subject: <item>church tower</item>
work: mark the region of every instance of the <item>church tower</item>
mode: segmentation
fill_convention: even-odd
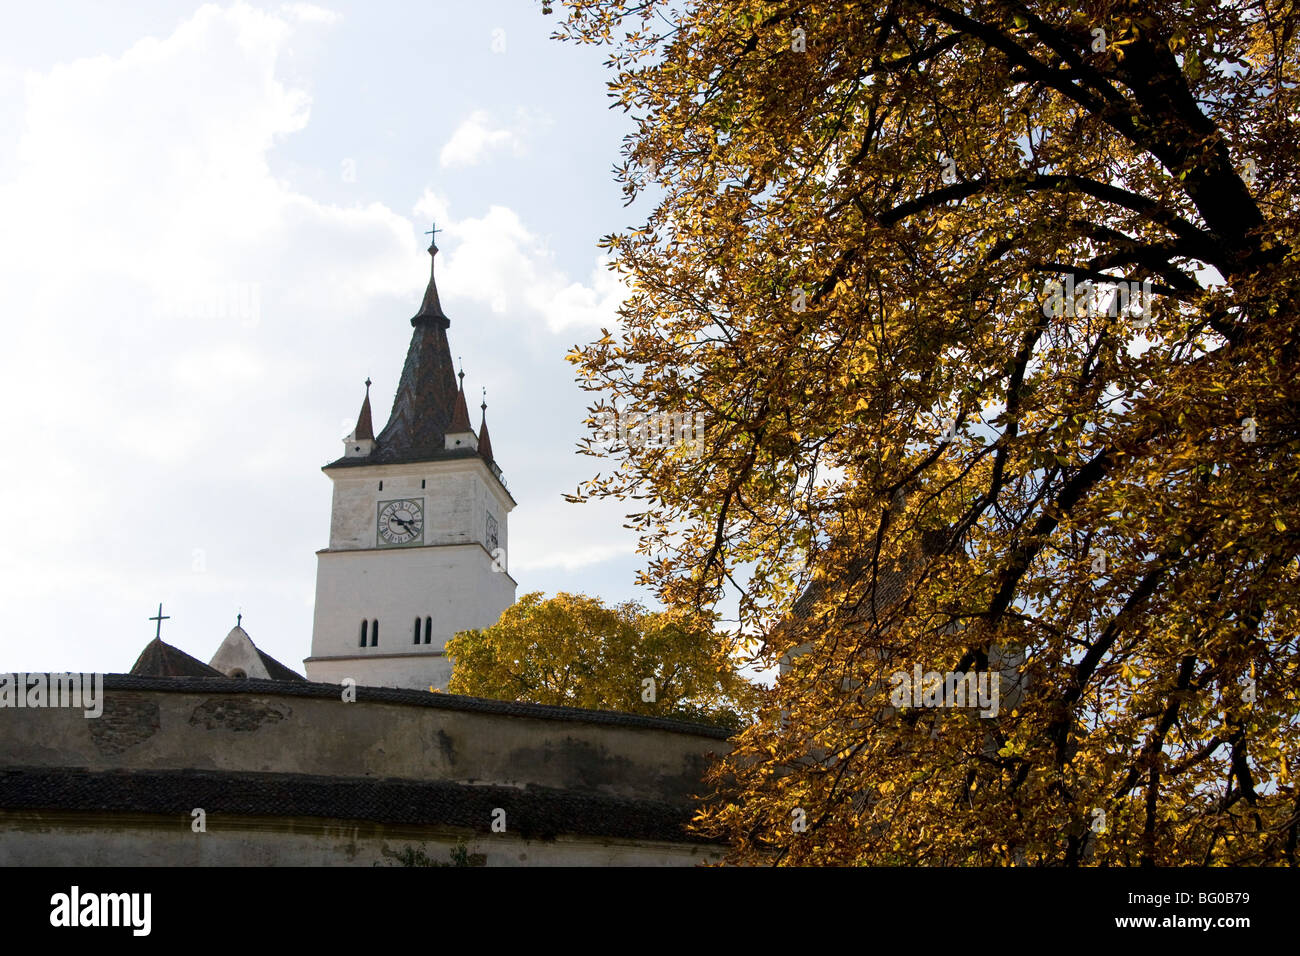
[[[375,437],[371,418],[369,381],[355,430],[344,441],[344,455],[321,469],[334,482],[329,546],[319,552],[311,657],[304,661],[309,680],[333,683],[352,677],[359,685],[446,690],[452,666],[443,648],[457,631],[490,627],[515,600],[516,583],[507,572],[507,516],[515,505],[493,456],[486,423],[486,401],[479,433],[471,428],[461,372],[458,386],[446,334],[451,322],[442,311],[434,277],[437,243],[430,245],[431,273],[420,310],[410,321],[414,330],[387,426]]]

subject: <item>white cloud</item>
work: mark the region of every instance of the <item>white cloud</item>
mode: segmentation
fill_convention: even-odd
[[[557,291],[551,290],[545,291],[539,301],[534,301],[535,307],[548,313],[548,324],[556,331],[572,327],[600,327],[615,328],[617,321],[616,311],[628,294],[628,289],[616,273],[610,270],[608,257],[597,256],[590,277],[590,284],[570,283]]]
[[[440,152],[441,167],[468,166],[478,165],[489,153],[509,148],[519,152],[523,147],[516,133],[504,127],[493,127],[487,111],[478,110],[473,112],[459,125]]]
[[[538,129],[551,125],[552,119],[544,113],[521,110],[516,111],[513,123],[507,126],[495,123],[490,113],[484,110],[475,110],[459,125],[440,152],[440,163],[443,168],[477,165],[496,153],[508,150],[517,157],[527,154],[527,142]]]
[[[144,618],[163,599],[174,616],[163,637],[203,656],[229,627],[224,613],[261,606],[259,644],[290,664],[306,653],[311,618],[298,607],[328,531],[329,487],[315,468],[338,453],[359,407],[362,378],[373,372],[377,420],[394,385],[428,265],[406,216],[379,202],[325,201],[305,191],[323,181],[299,165],[272,165],[276,148],[312,121],[312,97],[285,60],[312,24],[332,22],[330,11],[301,4],[263,11],[241,3],[202,7],[174,28],[107,53],[43,68],[0,90],[14,96],[0,154],[0,288],[8,316],[0,373],[5,406],[20,410],[20,467],[0,473],[0,496],[13,504],[0,543],[0,598],[10,610],[8,638],[0,641],[10,667],[126,668],[154,631]],[[547,241],[504,205],[454,209],[429,191],[415,204],[423,232],[431,215],[447,233],[438,269],[444,296],[498,311],[502,339],[522,328],[610,324],[621,292],[613,277],[595,267],[587,279],[559,267]],[[587,568],[621,554],[616,531],[575,534],[548,519],[555,499],[533,496],[534,526],[514,524],[511,547],[537,567]],[[531,406],[499,404],[498,450],[513,461],[549,460],[554,451],[535,436],[582,415],[563,406],[571,377],[558,349],[553,364],[534,367],[559,382]],[[516,353],[474,356],[473,371],[500,375],[496,395],[508,395]],[[319,166],[333,176],[351,129],[322,150]],[[483,149],[523,149],[531,118],[515,116],[510,140]],[[206,554],[206,571],[190,568],[196,551]]]
[[[609,258],[595,255],[587,283],[576,281],[555,265],[553,253],[542,239],[530,231],[512,208],[493,204],[483,216],[452,219],[448,200],[427,189],[413,210],[421,220],[433,218],[454,242],[443,242],[439,263],[439,289],[445,298],[462,297],[484,305],[501,318],[530,323],[541,316],[550,332],[558,333],[577,328],[593,329],[616,326],[618,308],[629,292],[618,275],[608,269]]]
[[[14,150],[0,173],[0,203],[7,225],[0,233],[0,288],[14,316],[0,360],[7,397],[25,407],[23,453],[41,464],[40,494],[76,505],[83,522],[77,534],[51,533],[42,509],[17,509],[0,541],[1,597],[65,592],[75,580],[79,598],[126,587],[209,593],[221,578],[189,573],[190,548],[236,551],[257,520],[253,474],[267,487],[290,485],[303,466],[334,449],[333,409],[321,416],[317,390],[340,365],[321,331],[347,328],[359,311],[412,293],[413,250],[410,222],[380,203],[340,207],[308,197],[272,172],[267,157],[278,142],[307,126],[311,103],[307,92],[281,79],[278,68],[302,21],[321,22],[319,9],[296,8],[282,16],[240,4],[202,7],[168,35],[140,40],[122,52],[65,62],[25,77]],[[11,502],[30,497],[29,477],[12,471],[0,479],[0,495]],[[304,408],[322,418],[321,436],[285,424],[310,418]],[[33,619],[23,627],[34,634],[43,626]]]
[[[309,23],[331,25],[338,22],[342,19],[342,14],[310,3],[299,2],[283,4],[280,9],[289,16],[304,23]]]
[[[621,545],[593,545],[577,549],[561,551],[551,551],[519,559],[512,561],[511,571],[531,571],[553,569],[560,569],[568,571],[603,563],[612,559],[632,557],[634,553],[635,542]]]
[[[422,195],[413,208],[417,222],[434,221],[448,222],[450,218],[450,207],[446,198],[426,188]]]

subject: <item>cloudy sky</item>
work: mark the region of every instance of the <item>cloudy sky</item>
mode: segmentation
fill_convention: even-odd
[[[317,550],[327,545],[331,485],[319,467],[338,456],[371,376],[377,428],[386,417],[427,276],[426,229],[439,223],[439,290],[472,397],[486,386],[494,450],[519,506],[511,516],[511,568],[522,592],[578,590],[612,599],[636,598],[634,541],[614,507],[566,505],[560,497],[595,470],[596,461],[573,454],[587,403],[563,355],[614,322],[620,289],[596,248],[599,237],[645,218],[645,208],[625,208],[610,171],[629,121],[607,109],[601,53],[547,39],[555,24],[532,1],[190,5],[179,2],[22,4],[9,9],[0,42],[0,293],[4,333],[0,356],[7,454],[0,476],[6,532],[0,536],[1,670],[126,671],[155,631],[148,618],[164,603],[164,639],[207,661],[239,612],[258,646],[298,670],[309,652]]]

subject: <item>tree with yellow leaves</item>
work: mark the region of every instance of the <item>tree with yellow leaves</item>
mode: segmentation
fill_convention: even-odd
[[[617,329],[571,355],[598,418],[616,412],[706,414],[702,454],[664,443],[588,443],[587,452],[620,460],[574,495],[637,499],[649,582],[667,606],[702,610],[737,599],[743,632],[764,637],[763,659],[784,665],[761,719],[738,737],[699,825],[732,836],[737,861],[892,864],[1294,864],[1297,856],[1300,658],[1300,344],[1297,337],[1300,16],[1290,0],[1016,0],[829,2],[569,0],[559,36],[610,48],[611,95],[636,121],[619,175],[630,202],[649,190],[656,205],[640,225],[605,240],[631,291]],[[1001,707],[959,705],[948,688],[970,676],[1002,687]]]
[[[754,711],[757,691],[739,672],[730,651],[732,642],[714,630],[714,619],[706,615],[649,611],[632,601],[611,607],[590,596],[561,593],[547,600],[541,592],[531,592],[507,609],[497,623],[486,629],[459,632],[448,642],[447,653],[455,662],[449,686],[450,693],[534,703],[645,714],[736,727]]]

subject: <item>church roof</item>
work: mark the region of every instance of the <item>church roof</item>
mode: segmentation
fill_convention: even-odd
[[[452,418],[448,428],[448,432],[455,433],[471,432],[472,427],[470,421],[463,389],[463,371],[461,377],[461,383],[455,401]]]
[[[450,324],[449,318],[443,313],[435,281],[434,267],[438,250],[435,244],[431,244],[428,250],[431,258],[430,277],[420,309],[411,320],[412,325],[418,327],[422,324],[434,325],[446,330]]]
[[[847,595],[857,595],[848,612],[847,621],[857,624],[871,624],[881,619],[905,597],[924,567],[927,558],[943,554],[947,547],[950,528],[927,530],[919,538],[916,546],[902,560],[895,562],[878,561],[872,553],[865,553],[853,559],[841,574],[812,580],[792,605],[790,617],[792,621],[807,621],[812,619],[828,595],[842,587]]]
[[[792,613],[794,617],[802,619],[811,618],[824,598],[838,586],[849,588],[865,583],[871,585],[851,615],[853,620],[871,620],[873,605],[876,614],[882,613],[903,597],[910,579],[913,575],[912,569],[887,566],[874,569],[871,557],[860,557],[851,562],[844,575],[836,579],[816,579],[809,584],[793,605]],[[875,573],[874,582],[870,576]]]
[[[306,682],[307,678],[288,667],[258,648],[257,654],[269,673],[271,679],[276,680]]]
[[[369,397],[370,378],[366,379],[366,392],[356,426],[353,435],[354,439],[374,439],[371,408]]]
[[[226,678],[225,674],[175,647],[155,638],[146,645],[129,672],[132,675],[142,677],[160,677],[175,678],[179,677]]]
[[[490,463],[494,461],[491,443],[486,420],[486,403],[484,402],[482,410],[482,416],[480,429],[478,439],[478,452],[484,459]]]
[[[414,330],[388,422],[378,437],[377,447],[369,458],[378,463],[429,459],[444,451],[444,438],[452,419],[458,390],[446,332],[450,324],[440,305],[434,272],[437,250],[436,245],[429,248],[431,262],[429,283],[420,310],[411,320]]]
[[[413,332],[388,422],[378,435],[372,452],[366,456],[342,457],[326,465],[327,469],[373,465],[410,463],[474,456],[474,449],[446,449],[446,433],[471,430],[461,388],[457,382],[447,336],[450,321],[443,311],[438,293],[434,266],[438,249],[432,244],[428,249],[431,259],[429,282],[419,310],[411,320]]]
[[[241,624],[237,623],[227,635],[209,663],[225,678],[236,666],[246,677],[263,678],[262,674],[258,673],[257,662],[265,670],[265,680],[306,682],[306,678],[281,663],[257,647]]]

